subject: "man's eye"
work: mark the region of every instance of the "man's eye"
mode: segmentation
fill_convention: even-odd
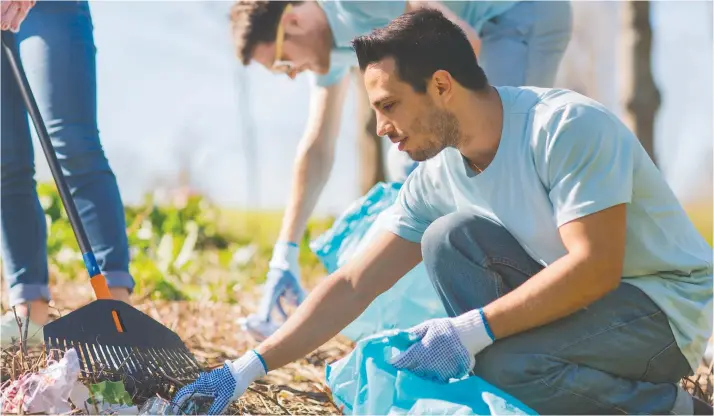
[[[386,104],[383,106],[383,110],[388,111],[390,111],[393,107],[396,104],[392,103],[388,103],[390,104]]]

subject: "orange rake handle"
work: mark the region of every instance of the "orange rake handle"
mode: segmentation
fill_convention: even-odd
[[[97,299],[112,299],[111,291],[110,293],[105,277],[100,273],[95,275],[90,278],[90,282],[94,290]],[[116,311],[112,309],[112,317],[117,331],[121,333],[124,332],[123,326]]]

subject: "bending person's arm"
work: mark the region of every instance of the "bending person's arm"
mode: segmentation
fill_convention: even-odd
[[[291,190],[279,237],[280,241],[298,243],[304,232],[309,219],[329,178],[333,166],[336,140],[339,131],[341,114],[345,97],[349,84],[349,76],[345,76],[341,81],[330,86],[326,87],[315,85],[311,97],[308,124],[299,146],[293,169]]]

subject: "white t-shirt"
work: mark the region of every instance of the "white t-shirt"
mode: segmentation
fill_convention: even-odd
[[[694,227],[668,185],[635,136],[621,121],[600,104],[584,96],[568,90],[524,87],[497,87],[504,109],[503,131],[498,149],[492,163],[478,176],[471,170],[458,150],[449,148],[419,166],[407,179],[400,193],[397,210],[387,229],[407,240],[419,243],[426,228],[437,218],[456,211],[471,211],[492,219],[505,227],[535,261],[546,266],[567,254],[557,228],[563,224],[618,204],[627,203],[627,230],[623,280],[640,288],[665,312],[681,351],[694,370],[698,367],[712,330],[712,249]]]

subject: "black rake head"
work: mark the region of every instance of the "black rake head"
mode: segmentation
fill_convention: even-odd
[[[74,347],[79,359],[82,378],[97,381],[123,381],[126,390],[134,399],[135,403],[140,403],[157,394],[166,397],[184,385],[194,381],[204,369],[199,364],[177,334],[147,315],[120,300],[99,299],[44,326],[44,338],[48,357],[59,359],[58,353]],[[120,325],[121,333],[117,327],[116,316]]]

